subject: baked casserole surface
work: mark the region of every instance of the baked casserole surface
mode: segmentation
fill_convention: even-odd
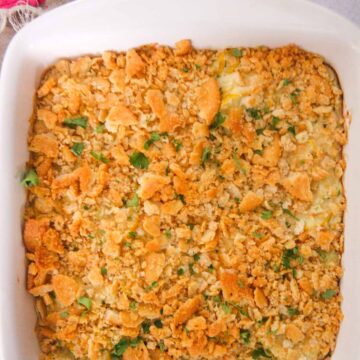
[[[34,298],[38,321],[36,327],[43,359],[143,359],[263,359],[310,360],[331,358],[341,320],[339,284],[342,274],[344,192],[342,182],[345,166],[342,149],[347,140],[341,90],[335,73],[321,57],[294,46],[278,48],[234,48],[216,51],[195,49],[189,40],[181,40],[173,48],[152,44],[121,53],[105,52],[100,56],[85,56],[70,60],[60,60],[45,73],[37,93],[29,140],[30,159],[23,183],[28,189],[24,228],[24,240],[29,264],[27,286]]]

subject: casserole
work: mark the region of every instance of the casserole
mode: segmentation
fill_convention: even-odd
[[[309,50],[323,55],[338,72],[345,97],[345,102],[354,119],[359,115],[359,107],[356,103],[356,95],[360,86],[359,71],[356,67],[360,54],[359,30],[339,17],[314,5],[295,1],[290,9],[287,3],[279,1],[236,2],[200,1],[195,4],[188,2],[168,4],[164,1],[156,1],[146,8],[145,2],[107,1],[101,3],[90,0],[74,3],[54,11],[32,23],[16,36],[8,51],[3,66],[0,92],[1,148],[4,159],[1,163],[1,189],[2,195],[1,218],[2,239],[1,284],[1,349],[3,359],[36,359],[38,353],[34,331],[35,320],[32,301],[25,291],[25,274],[24,253],[21,236],[21,210],[26,196],[19,186],[18,179],[28,157],[26,151],[27,121],[31,114],[33,94],[43,70],[58,58],[102,51],[108,49],[120,50],[142,44],[156,41],[171,44],[183,37],[193,38],[196,47],[223,47],[236,45],[249,46],[264,44],[268,46],[278,46],[293,42]],[[357,328],[360,313],[356,306],[359,301],[356,258],[360,251],[355,237],[359,229],[356,219],[359,194],[356,190],[356,176],[359,172],[359,164],[355,161],[360,146],[354,142],[358,126],[355,119],[350,134],[347,155],[348,168],[345,179],[348,202],[346,218],[344,266],[345,270],[342,286],[344,296],[343,309],[345,316],[338,340],[334,359],[357,358],[358,350],[355,344],[359,334]],[[68,15],[77,13],[82,20],[73,21],[74,17]],[[46,28],[46,36],[42,34]]]

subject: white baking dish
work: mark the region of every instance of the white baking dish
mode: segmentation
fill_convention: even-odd
[[[279,46],[294,42],[308,50],[322,54],[337,71],[345,94],[345,103],[353,118],[346,154],[348,165],[345,181],[348,204],[346,215],[346,247],[343,260],[345,275],[342,284],[344,320],[342,325],[334,360],[360,360],[360,208],[360,142],[357,138],[360,134],[360,30],[339,16],[314,4],[298,0],[150,0],[80,0],[46,14],[24,28],[14,39],[8,49],[1,72],[0,95],[0,245],[0,360],[30,360],[38,358],[38,346],[34,331],[35,317],[32,298],[25,291],[25,264],[21,233],[21,218],[26,194],[19,184],[19,178],[28,157],[26,141],[28,128],[28,120],[32,111],[32,99],[43,70],[60,57],[69,57],[87,53],[97,53],[107,49],[120,50],[150,42],[172,44],[181,38],[191,38],[197,47],[254,46],[258,45]]]

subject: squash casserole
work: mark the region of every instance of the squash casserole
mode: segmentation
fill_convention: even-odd
[[[98,56],[87,56],[59,61],[46,72],[37,91],[28,142],[30,157],[22,183],[28,190],[23,232],[28,264],[27,288],[35,298],[41,359],[123,360],[172,359],[260,359],[303,360],[329,359],[334,349],[342,316],[339,282],[342,276],[344,194],[342,180],[345,165],[342,150],[347,138],[341,89],[335,73],[321,57],[292,45],[280,48],[233,48],[222,50],[195,49],[189,40],[181,40],[173,48],[151,44],[119,53],[108,51]]]

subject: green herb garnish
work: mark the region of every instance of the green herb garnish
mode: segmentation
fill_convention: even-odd
[[[182,71],[186,73],[190,72],[189,71],[189,68],[187,67],[183,67]]]
[[[299,311],[297,308],[293,308],[289,307],[287,310],[289,316],[294,316],[299,315],[300,312]]]
[[[243,53],[243,51],[237,48],[233,48],[235,49],[232,49],[232,55],[237,58],[242,57]]]
[[[279,129],[276,127],[279,122],[280,122],[280,118],[279,118],[275,116],[273,116],[272,119],[272,121],[269,127],[270,129],[274,131],[278,131]]]
[[[205,164],[205,162],[206,162],[210,159],[211,155],[211,151],[210,148],[206,147],[203,150],[201,158],[201,164],[204,168]]]
[[[193,267],[194,267],[194,263],[190,263],[188,264],[189,268],[189,271],[191,275],[197,274],[196,273]]]
[[[231,313],[231,309],[229,305],[225,302],[226,303],[221,304],[222,310],[223,310],[225,314],[229,314]]]
[[[174,138],[173,143],[175,146],[175,151],[178,152],[179,152],[179,151],[183,145],[184,144],[180,143],[182,142],[176,139],[175,140]]]
[[[337,294],[337,292],[335,290],[331,289],[327,289],[327,290],[321,293],[320,296],[322,299],[327,300],[331,298]]]
[[[145,291],[147,291],[147,292],[152,290],[153,289],[158,286],[158,282],[157,281],[153,281],[149,286],[145,287]]]
[[[131,231],[128,233],[128,237],[133,238],[131,239],[135,239],[137,236],[137,232],[133,231]]]
[[[261,214],[261,218],[265,220],[267,220],[271,218],[273,214],[272,211],[268,210],[264,211]]]
[[[67,318],[69,316],[69,312],[68,311],[64,311],[60,313],[60,317],[63,319]]]
[[[88,117],[84,116],[78,116],[80,117],[69,118],[65,119],[63,123],[66,126],[73,129],[77,127],[77,126],[81,127],[85,129],[87,127],[88,121]]]
[[[294,136],[296,136],[296,134],[295,127],[293,126],[289,126],[287,129],[288,132]]]
[[[251,117],[256,120],[259,120],[261,117],[261,113],[259,109],[253,108],[250,108],[246,109],[247,114]]]
[[[149,334],[150,333],[150,329],[151,323],[149,321],[145,321],[141,324],[142,328],[142,329],[145,334]]]
[[[260,128],[256,129],[256,134],[259,135],[263,134],[263,133],[265,129],[266,128]]]
[[[243,341],[245,344],[249,344],[250,343],[250,339],[251,335],[249,330],[241,329],[240,330],[240,336]]]
[[[95,132],[98,134],[100,134],[104,132],[105,126],[104,124],[100,124],[96,126]]]
[[[184,275],[185,271],[183,268],[179,268],[177,271],[177,275],[182,276],[180,275]]]
[[[256,349],[252,352],[252,358],[256,360],[262,358],[260,357],[267,358],[271,359],[271,355],[270,355],[261,347],[260,347]]]
[[[88,310],[90,310],[92,305],[92,300],[90,298],[83,296],[78,299],[78,304],[83,306]]]
[[[103,267],[102,267],[100,271],[102,273],[100,274],[104,276],[107,275],[107,271],[108,273],[107,268]]]
[[[163,340],[162,339],[159,343],[159,348],[161,352],[164,352],[165,350],[165,345]]]
[[[289,94],[291,95],[289,95],[291,100],[294,105],[298,104],[298,97],[300,94],[300,89],[295,89],[294,91]]]
[[[154,319],[154,323],[155,327],[159,328],[163,328],[163,324],[161,320],[160,319],[156,319],[155,321]]]
[[[168,238],[171,238],[172,234],[171,235],[171,231],[172,230],[168,229],[164,231],[164,235]]]
[[[35,170],[33,169],[29,169],[25,174],[22,180],[21,181],[21,185],[22,185],[27,188],[30,187],[35,186],[39,184],[39,179],[37,174]]]
[[[256,238],[260,239],[264,237],[264,234],[259,233],[255,232],[253,232],[252,235]]]
[[[282,255],[282,265],[283,265],[285,269],[291,269],[291,260],[295,260],[298,259],[299,255],[299,252],[298,247],[294,247],[293,249],[285,249]]]
[[[71,151],[74,155],[78,157],[81,156],[82,153],[84,148],[84,143],[74,143],[72,147],[71,146]]]
[[[294,219],[298,221],[299,221],[299,217],[298,219],[289,209],[283,208],[283,212],[287,215],[288,215]]]
[[[224,122],[226,118],[225,117],[221,112],[218,112],[215,117],[209,128],[211,129],[209,130],[214,130],[221,126]]]
[[[195,262],[199,261],[200,259],[200,254],[196,253],[198,254],[194,254],[193,258]]]
[[[91,156],[98,161],[100,161],[106,164],[109,163],[109,159],[106,158],[103,153],[97,153],[92,150],[91,149],[90,154]]]
[[[130,301],[129,308],[134,311],[135,309],[136,311],[137,303],[136,301],[132,301],[131,303]]]
[[[149,165],[149,161],[145,154],[141,152],[133,152],[130,156],[130,163],[135,167],[141,169],[147,169]]]
[[[283,86],[286,86],[290,84],[292,82],[288,79],[284,79],[283,82]]]
[[[154,133],[151,133],[150,139],[147,140],[144,144],[144,149],[148,150],[153,143],[160,140],[161,138],[159,133],[156,132],[152,132]]]
[[[260,149],[256,149],[255,151],[254,149],[254,153],[258,155],[262,155],[263,154],[263,150]]]
[[[123,338],[115,345],[113,350],[111,353],[111,359],[114,360],[118,360],[122,359],[122,355],[124,354],[128,347],[136,348],[135,347],[143,340],[139,337],[132,339],[127,338]]]
[[[135,192],[135,194],[132,199],[128,200],[127,199],[126,206],[127,208],[132,207],[137,207],[139,204],[139,199],[137,194]]]

